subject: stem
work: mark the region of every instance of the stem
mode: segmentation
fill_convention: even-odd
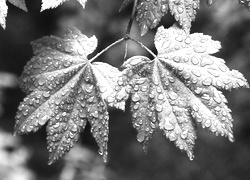
[[[133,41],[138,44],[144,49],[147,51],[155,58],[157,57],[154,53],[141,42],[137,41],[137,40],[132,38],[128,36],[125,38],[127,38]]]
[[[123,38],[125,37],[121,38],[111,44],[104,49],[98,53],[92,58],[88,61],[91,63],[93,61],[105,52],[114,46],[122,42],[125,38]]]
[[[126,35],[130,35],[130,33],[132,26],[135,14],[136,10],[136,7],[138,0],[134,0],[133,8],[129,22],[127,27],[126,34]]]

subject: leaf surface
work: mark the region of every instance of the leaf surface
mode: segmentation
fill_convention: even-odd
[[[50,9],[58,7],[58,6],[67,1],[68,0],[52,0],[54,1],[48,0],[42,0],[42,6],[41,11],[43,11],[47,9]],[[85,3],[86,5],[87,0],[76,0],[83,6],[81,7],[85,8]]]
[[[107,157],[108,125],[108,117],[107,105],[115,106],[112,100],[108,98],[114,91],[114,85],[117,80],[119,73],[118,69],[101,62],[91,64],[86,57],[95,50],[97,45],[97,40],[95,36],[89,38],[81,33],[77,28],[69,28],[64,37],[60,38],[55,36],[45,37],[32,42],[34,55],[25,67],[20,80],[20,86],[28,95],[19,106],[16,118],[15,133],[22,134],[35,132],[47,122],[47,133],[48,149],[50,154],[49,161],[49,165],[69,151],[70,148],[74,146],[79,137],[79,133],[84,130],[87,120],[91,126],[91,131],[99,147],[99,151],[105,161]]]
[[[6,20],[8,9],[8,7],[6,3],[6,0],[0,0],[0,22],[1,26],[5,29],[6,27]],[[19,8],[27,12],[28,11],[25,3],[25,0],[8,0],[10,3]]]
[[[160,27],[157,31],[155,38],[155,45],[158,52],[157,58],[151,60],[146,57],[140,56],[136,56],[131,58],[124,63],[124,69],[118,80],[116,99],[118,102],[125,101],[131,94],[131,106],[133,121],[133,126],[138,130],[137,140],[142,143],[144,149],[155,130],[159,128],[170,141],[174,141],[177,147],[186,151],[190,159],[193,159],[193,148],[196,138],[196,123],[201,124],[201,126],[217,134],[228,137],[230,141],[233,141],[232,122],[231,112],[226,104],[227,102],[220,89],[230,90],[240,87],[248,87],[247,81],[242,74],[235,70],[229,70],[223,59],[217,58],[211,55],[217,52],[220,48],[220,43],[211,39],[211,37],[200,33],[196,33],[187,35],[184,30],[174,27],[167,29]]]

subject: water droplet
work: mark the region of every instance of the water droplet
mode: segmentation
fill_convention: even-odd
[[[176,100],[178,97],[177,93],[176,93],[172,91],[171,90],[168,94],[171,100]]]
[[[191,58],[191,62],[195,65],[197,65],[199,62],[199,60],[194,56]]]
[[[139,97],[138,93],[136,93],[132,95],[132,101],[136,102],[140,100],[140,95]]]
[[[207,127],[210,127],[211,125],[211,120],[207,119],[209,120],[206,120],[204,125]]]
[[[201,75],[200,71],[198,69],[194,69],[191,71],[195,76],[200,77]]]
[[[98,111],[95,111],[91,113],[91,117],[92,116],[96,118],[98,118]]]
[[[211,100],[210,99],[210,96],[208,94],[204,94],[200,97],[203,99],[207,101]]]
[[[50,96],[49,92],[48,91],[44,91],[43,94],[44,97],[47,98]]]
[[[204,79],[202,82],[203,85],[208,86],[212,84],[212,78],[208,77],[209,78]]]
[[[201,60],[201,64],[200,62],[201,67],[207,66],[208,65],[212,65],[214,63],[213,60],[206,57],[207,58],[203,57]]]
[[[169,131],[174,129],[174,125],[172,124],[166,120],[165,119],[164,128],[165,129]]]
[[[163,94],[161,93],[160,93],[157,98],[159,99],[157,100],[163,100],[164,98]]]
[[[155,104],[157,105],[155,107],[156,111],[161,112],[163,108],[163,106],[159,104]]]
[[[188,135],[188,130],[186,130],[181,133],[181,137],[182,139],[186,139]]]
[[[220,76],[220,72],[216,70],[212,69],[209,69],[207,70],[208,72],[209,73],[215,77],[219,77]]]
[[[189,45],[191,43],[191,39],[190,36],[186,37],[185,42],[185,43]]]
[[[174,132],[172,132],[171,134],[170,132],[169,139],[171,141],[175,141],[177,138]]]
[[[193,47],[195,52],[198,53],[202,53],[206,52],[206,47],[199,45],[197,45]]]
[[[145,138],[145,133],[143,131],[139,131],[141,132],[138,132],[137,137],[137,141],[139,142],[143,142]]]

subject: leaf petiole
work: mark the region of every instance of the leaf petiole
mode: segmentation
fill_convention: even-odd
[[[126,38],[131,40],[138,44],[139,45],[148,52],[155,58],[157,57],[156,54],[155,54],[147,47],[141,42],[137,41],[139,40],[134,39],[129,36],[126,36]]]
[[[125,37],[124,37],[122,38],[121,38],[111,44],[104,49],[98,53],[92,58],[88,61],[91,63],[93,61],[105,52],[114,46],[120,43],[124,40],[125,40]]]

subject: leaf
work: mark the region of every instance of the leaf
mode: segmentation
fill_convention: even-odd
[[[211,55],[219,51],[220,47],[220,43],[211,39],[211,37],[200,33],[196,33],[187,35],[184,30],[174,27],[165,30],[162,26],[158,28],[155,38],[155,45],[158,52],[157,57],[153,60],[148,59],[147,57],[139,56],[132,57],[123,64],[124,69],[118,80],[116,99],[117,102],[122,102],[128,99],[131,94],[131,105],[133,125],[138,131],[137,140],[142,143],[144,149],[155,130],[159,128],[170,141],[174,141],[177,147],[186,151],[190,159],[193,159],[193,148],[196,137],[196,123],[200,124],[217,135],[219,134],[228,137],[230,141],[233,141],[232,123],[231,111],[226,104],[227,102],[220,89],[230,90],[240,87],[249,87],[247,82],[241,73],[235,70],[229,70],[223,59],[217,58]]]
[[[159,23],[162,17],[166,14],[168,9],[168,4],[167,6],[168,1],[166,0],[144,0],[140,1],[137,7],[137,14],[136,19],[139,24],[141,30],[141,34],[142,36],[147,33],[148,29],[156,27]]]
[[[60,38],[55,36],[45,37],[32,42],[34,56],[25,67],[20,80],[20,86],[28,95],[19,106],[16,118],[15,133],[22,134],[35,132],[47,122],[47,133],[48,149],[50,154],[49,159],[49,165],[66,153],[72,148],[79,137],[79,133],[84,130],[87,120],[91,126],[91,131],[100,148],[99,151],[106,162],[107,154],[108,128],[108,118],[109,120],[107,105],[116,106],[109,97],[114,91],[114,85],[117,80],[119,73],[118,69],[101,62],[91,64],[86,57],[95,50],[97,45],[97,40],[95,36],[89,38],[81,33],[77,28],[69,28],[64,37]]]
[[[248,0],[239,0],[239,3],[243,5],[249,10],[250,10],[250,1]]]
[[[200,0],[169,0],[169,8],[171,13],[180,24],[187,34],[188,33],[190,32],[191,25],[191,22],[195,20],[196,11],[199,7]]]
[[[151,29],[156,27],[159,23],[162,17],[167,13],[169,8],[171,13],[179,23],[184,30],[188,33],[190,32],[191,24],[191,22],[195,20],[196,11],[199,7],[200,0],[139,0],[138,2],[136,19],[139,25],[141,32],[142,36],[147,33],[148,29]],[[124,0],[124,1],[120,9],[121,10],[129,4],[132,0]],[[212,1],[210,0],[206,2],[212,4]]]
[[[67,1],[68,0],[53,0],[55,1],[47,0],[42,0],[42,6],[41,11],[43,11],[47,9],[50,9],[58,7],[58,6]],[[85,3],[86,5],[87,0],[76,0],[83,6],[81,7],[85,8]]]
[[[6,19],[8,10],[8,6],[6,4],[6,0],[0,0],[0,22],[1,26],[5,29],[6,27]],[[28,11],[25,3],[25,0],[8,0],[10,3],[19,8],[27,12]]]

